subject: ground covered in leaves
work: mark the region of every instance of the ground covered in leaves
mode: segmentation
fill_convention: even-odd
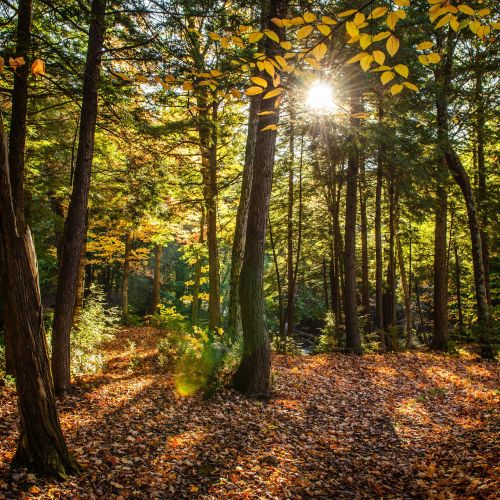
[[[345,355],[280,357],[273,358],[273,398],[268,402],[250,401],[227,389],[206,400],[199,396],[179,397],[171,375],[159,369],[156,358],[157,331],[150,328],[123,329],[107,348],[108,367],[102,373],[77,380],[75,392],[59,404],[63,428],[69,446],[85,469],[84,474],[60,484],[22,471],[8,471],[8,464],[15,450],[17,416],[15,394],[12,388],[0,387],[0,498],[195,498],[371,498],[375,497],[418,498],[494,498],[499,491],[498,394],[498,367],[469,358],[412,353],[355,357]],[[137,344],[135,353],[125,349],[127,338]]]

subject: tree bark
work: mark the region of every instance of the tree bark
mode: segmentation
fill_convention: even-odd
[[[244,253],[248,215],[248,211],[253,175],[253,164],[255,145],[257,135],[261,94],[251,97],[250,103],[247,136],[240,198],[236,218],[235,232],[233,239],[231,264],[230,287],[228,329],[233,339],[241,335],[242,330],[241,323],[241,317],[239,295],[239,282]]]
[[[161,263],[163,252],[163,247],[157,244],[154,248],[154,264],[153,285],[152,289],[151,310],[152,314],[156,313],[158,306],[160,303],[161,277]]]
[[[441,184],[439,184],[436,191],[437,197],[435,212],[435,229],[434,262],[434,322],[433,335],[431,343],[431,348],[435,350],[446,351],[448,347],[448,284],[447,261],[447,195],[446,188]]]
[[[86,238],[86,218],[91,175],[98,101],[98,85],[105,28],[105,20],[106,0],[93,0],[92,5],[86,64],[84,79],[79,140],[72,193],[67,217],[65,222],[57,289],[52,341],[52,370],[56,394],[64,395],[70,387],[70,332],[72,323],[82,246]]]
[[[458,320],[459,330],[461,334],[464,329],[464,325],[462,305],[461,288],[461,271],[459,258],[458,253],[458,246],[455,240],[454,245],[455,269],[455,282],[456,288],[457,308]]]
[[[463,166],[450,141],[448,131],[448,91],[451,78],[453,44],[453,40],[449,34],[447,46],[447,52],[445,60],[436,73],[436,106],[439,138],[439,145],[446,161],[449,171],[462,192],[467,210],[469,230],[471,239],[473,267],[477,314],[478,318],[477,331],[477,336],[483,358],[491,359],[495,357],[497,348],[492,341],[492,329],[490,312],[487,299],[486,282],[483,260],[483,250],[481,238],[481,229],[475,200],[469,178]]]
[[[263,290],[264,250],[270,199],[277,134],[276,130],[261,130],[270,125],[278,125],[279,108],[275,108],[275,99],[264,99],[261,105],[261,111],[275,111],[274,114],[260,115],[255,149],[254,168],[247,225],[247,232],[244,257],[240,277],[240,289],[241,313],[244,345],[242,361],[234,377],[234,386],[243,393],[249,395],[269,395],[270,363],[270,343],[265,318],[265,308]],[[267,17],[267,26],[283,38],[283,28],[277,28],[271,20],[273,17],[282,18],[286,17],[288,0],[269,0]],[[284,53],[281,46],[270,39],[266,39],[265,54],[271,56]],[[261,74],[268,82],[268,86],[272,85],[272,81],[268,74]]]
[[[18,212],[21,221],[17,217],[10,178],[7,143],[1,115],[0,116],[0,208],[2,215],[0,220],[5,266],[6,301],[5,308],[5,328],[11,341],[12,357],[14,363],[20,420],[20,435],[16,452],[12,464],[49,474],[62,479],[79,470],[79,466],[68,452],[59,422],[50,372],[40,293],[38,272],[35,251],[30,231],[25,223],[22,210]],[[13,108],[13,117],[19,112],[23,113],[22,108]],[[23,178],[18,186],[19,191],[23,192]]]
[[[195,326],[198,322],[200,303],[199,297],[202,269],[203,257],[200,255],[195,265],[194,279],[192,304],[191,311],[191,324]],[[205,218],[205,210],[203,206],[201,208],[200,231],[199,243],[202,245],[204,244]]]
[[[123,269],[122,292],[122,315],[125,321],[127,320],[129,305],[128,293],[129,291],[129,281],[130,259],[131,244],[132,242],[131,233],[128,231],[126,235],[125,243],[124,260]]]
[[[345,321],[346,329],[346,350],[358,354],[362,354],[361,340],[359,328],[359,323],[357,307],[356,280],[356,225],[358,177],[359,165],[359,152],[356,142],[355,134],[359,126],[359,119],[355,118],[351,118],[351,141],[348,161],[346,189],[345,232],[344,269],[345,277],[344,300]],[[352,115],[360,112],[360,96],[351,96],[351,107],[350,111]]]
[[[360,204],[361,238],[361,262],[362,288],[361,292],[362,298],[363,314],[365,317],[365,326],[364,328],[366,332],[371,332],[372,328],[371,321],[369,294],[369,271],[368,248],[368,229],[366,205],[366,198],[368,194],[366,187],[365,171],[364,162],[361,160],[361,173],[359,186]]]
[[[382,198],[383,176],[383,144],[380,140],[377,162],[377,172],[375,202],[375,219],[374,223],[375,227],[375,265],[376,311],[375,320],[380,339],[380,347],[381,351],[385,351],[386,347],[385,343],[383,309],[383,259],[382,236]],[[378,118],[379,126],[382,126],[383,112],[381,105],[379,105]]]
[[[278,301],[278,308],[279,330],[279,339],[278,352],[282,353],[286,353],[286,335],[284,323],[285,316],[284,313],[283,299],[282,282],[280,273],[279,268],[278,261],[273,235],[272,226],[270,221],[268,221],[269,234],[269,238],[272,252],[275,270],[277,287]]]
[[[81,251],[80,262],[78,272],[78,276],[75,297],[75,302],[73,314],[73,325],[77,322],[83,308],[84,296],[85,277],[86,257],[86,241],[84,241]]]
[[[399,235],[397,235],[396,244],[397,242],[397,248],[398,260],[404,297],[405,308],[406,326],[406,347],[408,348],[412,346],[413,342],[412,309],[411,308],[411,296],[410,285],[408,280],[406,271],[404,263],[404,258],[402,245],[401,240]]]

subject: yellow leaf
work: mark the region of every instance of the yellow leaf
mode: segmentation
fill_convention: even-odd
[[[191,82],[185,81],[182,86],[184,91],[189,91],[193,89],[193,86]]]
[[[386,22],[387,26],[392,30],[394,30],[397,22],[399,19],[399,17],[397,13],[395,12],[391,12],[387,15]]]
[[[419,90],[417,86],[410,82],[406,81],[402,83],[404,84],[403,85],[409,89],[414,91],[417,92]]]
[[[380,79],[383,85],[387,84],[389,82],[394,78],[395,74],[391,71],[386,71],[381,75]]]
[[[500,30],[500,22],[493,22],[491,25],[494,29],[499,30]]]
[[[490,33],[491,28],[487,25],[481,25],[478,29],[476,33],[480,38],[483,38]]]
[[[223,73],[219,70],[215,69],[214,70],[210,70],[210,72],[211,76],[216,77],[223,75],[221,74]]]
[[[282,101],[283,97],[283,95],[281,95],[275,100],[274,105],[274,107],[277,108],[279,107]]]
[[[240,90],[236,89],[231,89],[230,91],[232,96],[238,99],[241,99],[242,95]]]
[[[368,19],[375,19],[381,17],[387,12],[388,8],[386,7],[376,7],[368,17]]]
[[[458,6],[458,10],[459,10],[463,13],[472,16],[474,15],[474,11],[470,6],[462,4]]]
[[[448,15],[443,16],[440,20],[435,26],[435,29],[437,29],[442,27],[449,23],[452,17],[454,17],[450,14],[446,14]]]
[[[403,85],[401,84],[395,84],[391,86],[390,91],[392,95],[395,95],[401,92],[403,88]]]
[[[254,32],[249,35],[249,40],[248,38],[249,43],[253,43],[257,42],[263,37],[263,33],[259,32]]]
[[[265,32],[266,36],[277,43],[279,43],[279,38],[277,34],[273,31],[268,29],[269,30],[265,30]]]
[[[275,58],[275,59],[282,68],[285,68],[288,64],[286,60],[286,59],[279,55],[277,55],[273,57]]]
[[[278,126],[275,124],[271,124],[267,126],[266,126],[261,129],[261,131],[276,130],[277,130]]]
[[[321,44],[316,45],[312,51],[313,56],[319,61],[324,58],[328,50],[327,44],[323,43],[319,43]]]
[[[385,31],[379,33],[373,37],[373,41],[375,42],[380,41],[392,35],[390,31]]]
[[[420,63],[427,66],[429,63],[428,56],[423,54],[422,54],[418,56],[418,59]]]
[[[353,21],[355,24],[355,25],[359,27],[361,25],[365,22],[365,17],[363,13],[359,12],[358,11],[354,17]]]
[[[310,26],[304,26],[298,30],[297,35],[296,35],[298,40],[300,40],[309,36],[313,29],[313,27],[309,25]]]
[[[268,84],[266,80],[265,79],[261,77],[255,76],[256,77],[251,77],[250,80],[257,85],[262,87],[265,88],[266,88]]]
[[[3,73],[4,69],[4,58],[2,57],[0,57],[0,74]]]
[[[407,78],[409,74],[409,70],[407,66],[402,64],[397,64],[396,66],[395,64],[394,70],[399,74],[405,78]]]
[[[370,67],[373,60],[373,55],[369,54],[366,54],[360,61],[360,65],[364,72],[365,71],[366,72]]]
[[[479,21],[475,20],[469,24],[469,28],[473,33],[477,33],[478,29],[480,28],[481,24]]]
[[[398,52],[400,44],[398,38],[393,35],[391,35],[387,40],[386,44],[386,48],[388,52],[391,56],[393,56]]]
[[[321,69],[321,67],[316,59],[310,57],[306,57],[304,60],[305,62],[316,69]]]
[[[362,52],[357,54],[347,61],[347,64],[352,64],[359,61],[360,60],[365,56],[368,54],[366,52]]]
[[[347,21],[346,24],[346,30],[348,34],[352,37],[359,35],[359,31],[355,23],[351,21]]]
[[[478,16],[483,17],[489,15],[491,11],[489,8],[485,8],[478,11],[476,13]]]
[[[211,32],[210,31],[209,36],[212,40],[218,41],[216,40],[220,40],[220,35],[216,33]]]
[[[41,59],[35,59],[32,64],[31,67],[31,73],[36,76],[41,75],[45,75],[45,62]]]
[[[382,65],[377,68],[375,68],[372,70],[370,71],[375,72],[380,72],[390,70],[392,69],[392,67],[384,65]]]
[[[320,24],[322,25],[318,25],[317,28],[324,36],[329,36],[331,33],[331,28],[325,24]]]
[[[422,42],[416,46],[417,50],[424,50],[432,48],[433,44],[433,42],[429,41],[425,41],[423,42]]]
[[[314,13],[307,12],[303,15],[304,20],[308,23],[312,23],[316,18],[316,15],[312,14]]]
[[[272,18],[271,21],[276,25],[279,27],[283,27],[284,25],[283,20],[278,18]]]
[[[322,19],[322,21],[324,24],[331,25],[337,24],[337,21],[328,16],[323,16]]]
[[[266,93],[263,98],[266,99],[268,99],[279,95],[283,92],[284,88],[282,87],[278,87]]]
[[[224,37],[220,39],[220,43],[222,47],[222,48],[227,49],[229,44],[229,40],[226,38]]]
[[[271,114],[275,114],[275,111],[262,111],[264,112],[260,112],[259,111],[258,116],[266,116]]]
[[[372,39],[371,35],[364,33],[363,32],[360,36],[359,42],[362,49],[365,49],[372,44]]]
[[[264,66],[264,70],[272,77],[274,77],[275,72],[275,68],[273,64],[269,61],[267,60],[263,62]]]
[[[355,13],[358,12],[357,9],[352,9],[342,12],[336,16],[340,17],[345,17],[350,16]]]
[[[263,92],[264,89],[262,87],[258,86],[251,86],[253,87],[249,87],[245,92],[246,95],[250,96],[257,95]]]
[[[399,6],[405,7],[406,6],[410,6],[410,1],[408,0],[395,0],[395,4]]]
[[[374,52],[373,50],[373,55],[374,61],[380,65],[383,65],[385,61],[385,53],[379,50],[375,50]]]
[[[454,15],[450,22],[450,27],[456,32],[458,32],[460,29],[460,25],[456,17]]]
[[[431,53],[427,55],[428,61],[431,63],[437,64],[441,60],[441,56],[437,53]]]
[[[195,493],[198,492],[199,488],[197,486],[193,485],[192,484],[189,488],[189,490],[191,493]]]
[[[290,50],[292,47],[292,43],[288,41],[282,41],[280,44],[282,48],[284,48],[286,50]]]

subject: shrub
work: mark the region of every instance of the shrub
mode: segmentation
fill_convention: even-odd
[[[342,348],[343,340],[338,328],[336,328],[334,312],[328,311],[325,317],[325,326],[321,330],[321,334],[318,339],[315,349],[315,353],[329,353],[334,351],[334,350]]]
[[[92,286],[89,297],[88,297],[77,321],[71,332],[71,372],[73,376],[77,376],[85,374],[94,373],[102,367],[104,361],[103,356],[99,349],[102,343],[111,339],[115,331],[120,318],[120,314],[118,308],[106,308],[105,300],[105,296],[102,290],[96,286]]]

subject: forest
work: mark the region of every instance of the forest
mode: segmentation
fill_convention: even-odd
[[[0,498],[497,498],[500,485],[498,470],[500,284],[499,55],[500,8],[491,0],[0,0]]]

